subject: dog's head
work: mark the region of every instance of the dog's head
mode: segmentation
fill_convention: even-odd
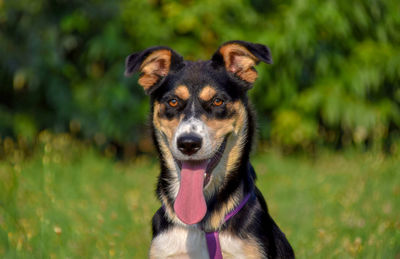
[[[258,76],[254,66],[261,61],[268,63],[272,62],[269,49],[265,45],[249,43],[242,41],[230,41],[221,46],[209,61],[185,62],[180,55],[168,47],[153,47],[131,55],[127,57],[125,74],[130,75],[136,71],[140,71],[139,83],[151,97],[152,107],[152,124],[154,131],[156,143],[164,164],[169,172],[170,191],[175,199],[174,206],[174,211],[184,223],[193,224],[201,220],[206,212],[206,205],[204,196],[209,197],[220,188],[229,174],[237,165],[247,139],[248,115],[247,98],[246,94]]]

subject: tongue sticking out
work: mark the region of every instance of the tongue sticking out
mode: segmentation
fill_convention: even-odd
[[[180,188],[174,204],[174,208],[175,212],[180,220],[186,224],[195,224],[201,221],[207,212],[207,208],[203,193],[204,175],[207,167],[208,161],[196,163],[190,162],[182,162],[181,177],[180,184]]]

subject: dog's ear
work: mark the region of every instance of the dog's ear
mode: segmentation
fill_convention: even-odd
[[[134,53],[130,55],[126,58],[125,65],[125,75],[129,76],[138,71],[141,73],[138,82],[144,89],[147,94],[151,94],[157,87],[161,85],[163,81],[170,72],[172,70],[178,69],[183,63],[183,58],[178,54],[174,51],[167,47],[159,46],[149,48],[140,52]]]
[[[254,83],[257,77],[257,72],[254,67],[256,65],[261,61],[266,62],[264,63],[272,64],[272,60],[269,48],[265,45],[252,43],[243,41],[230,41],[221,45],[217,51],[213,54],[212,61],[215,66],[224,65],[225,69],[230,73],[234,75],[241,80],[245,81],[248,85]]]

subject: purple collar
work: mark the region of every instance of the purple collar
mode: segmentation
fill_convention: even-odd
[[[222,252],[219,241],[219,231],[214,231],[216,232],[205,232],[207,247],[210,259],[222,259]],[[228,221],[231,217],[235,216],[244,206],[248,201],[251,196],[252,192],[248,193],[245,197],[237,207],[225,216],[223,224]]]

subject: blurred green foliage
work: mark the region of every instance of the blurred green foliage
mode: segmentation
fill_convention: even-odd
[[[48,129],[57,132],[69,131],[84,139],[93,139],[100,145],[112,142],[121,144],[138,143],[143,137],[148,108],[148,100],[136,82],[137,77],[123,78],[124,60],[129,53],[155,45],[169,45],[188,59],[208,59],[221,43],[228,40],[238,39],[270,45],[275,64],[258,66],[259,78],[250,94],[258,112],[259,130],[263,139],[289,149],[309,149],[318,145],[327,145],[335,148],[352,145],[392,148],[400,134],[400,17],[398,1],[392,0],[325,1],[321,0],[229,0],[225,1],[119,0],[110,1],[104,0],[0,0],[0,135],[33,139],[41,130]]]

